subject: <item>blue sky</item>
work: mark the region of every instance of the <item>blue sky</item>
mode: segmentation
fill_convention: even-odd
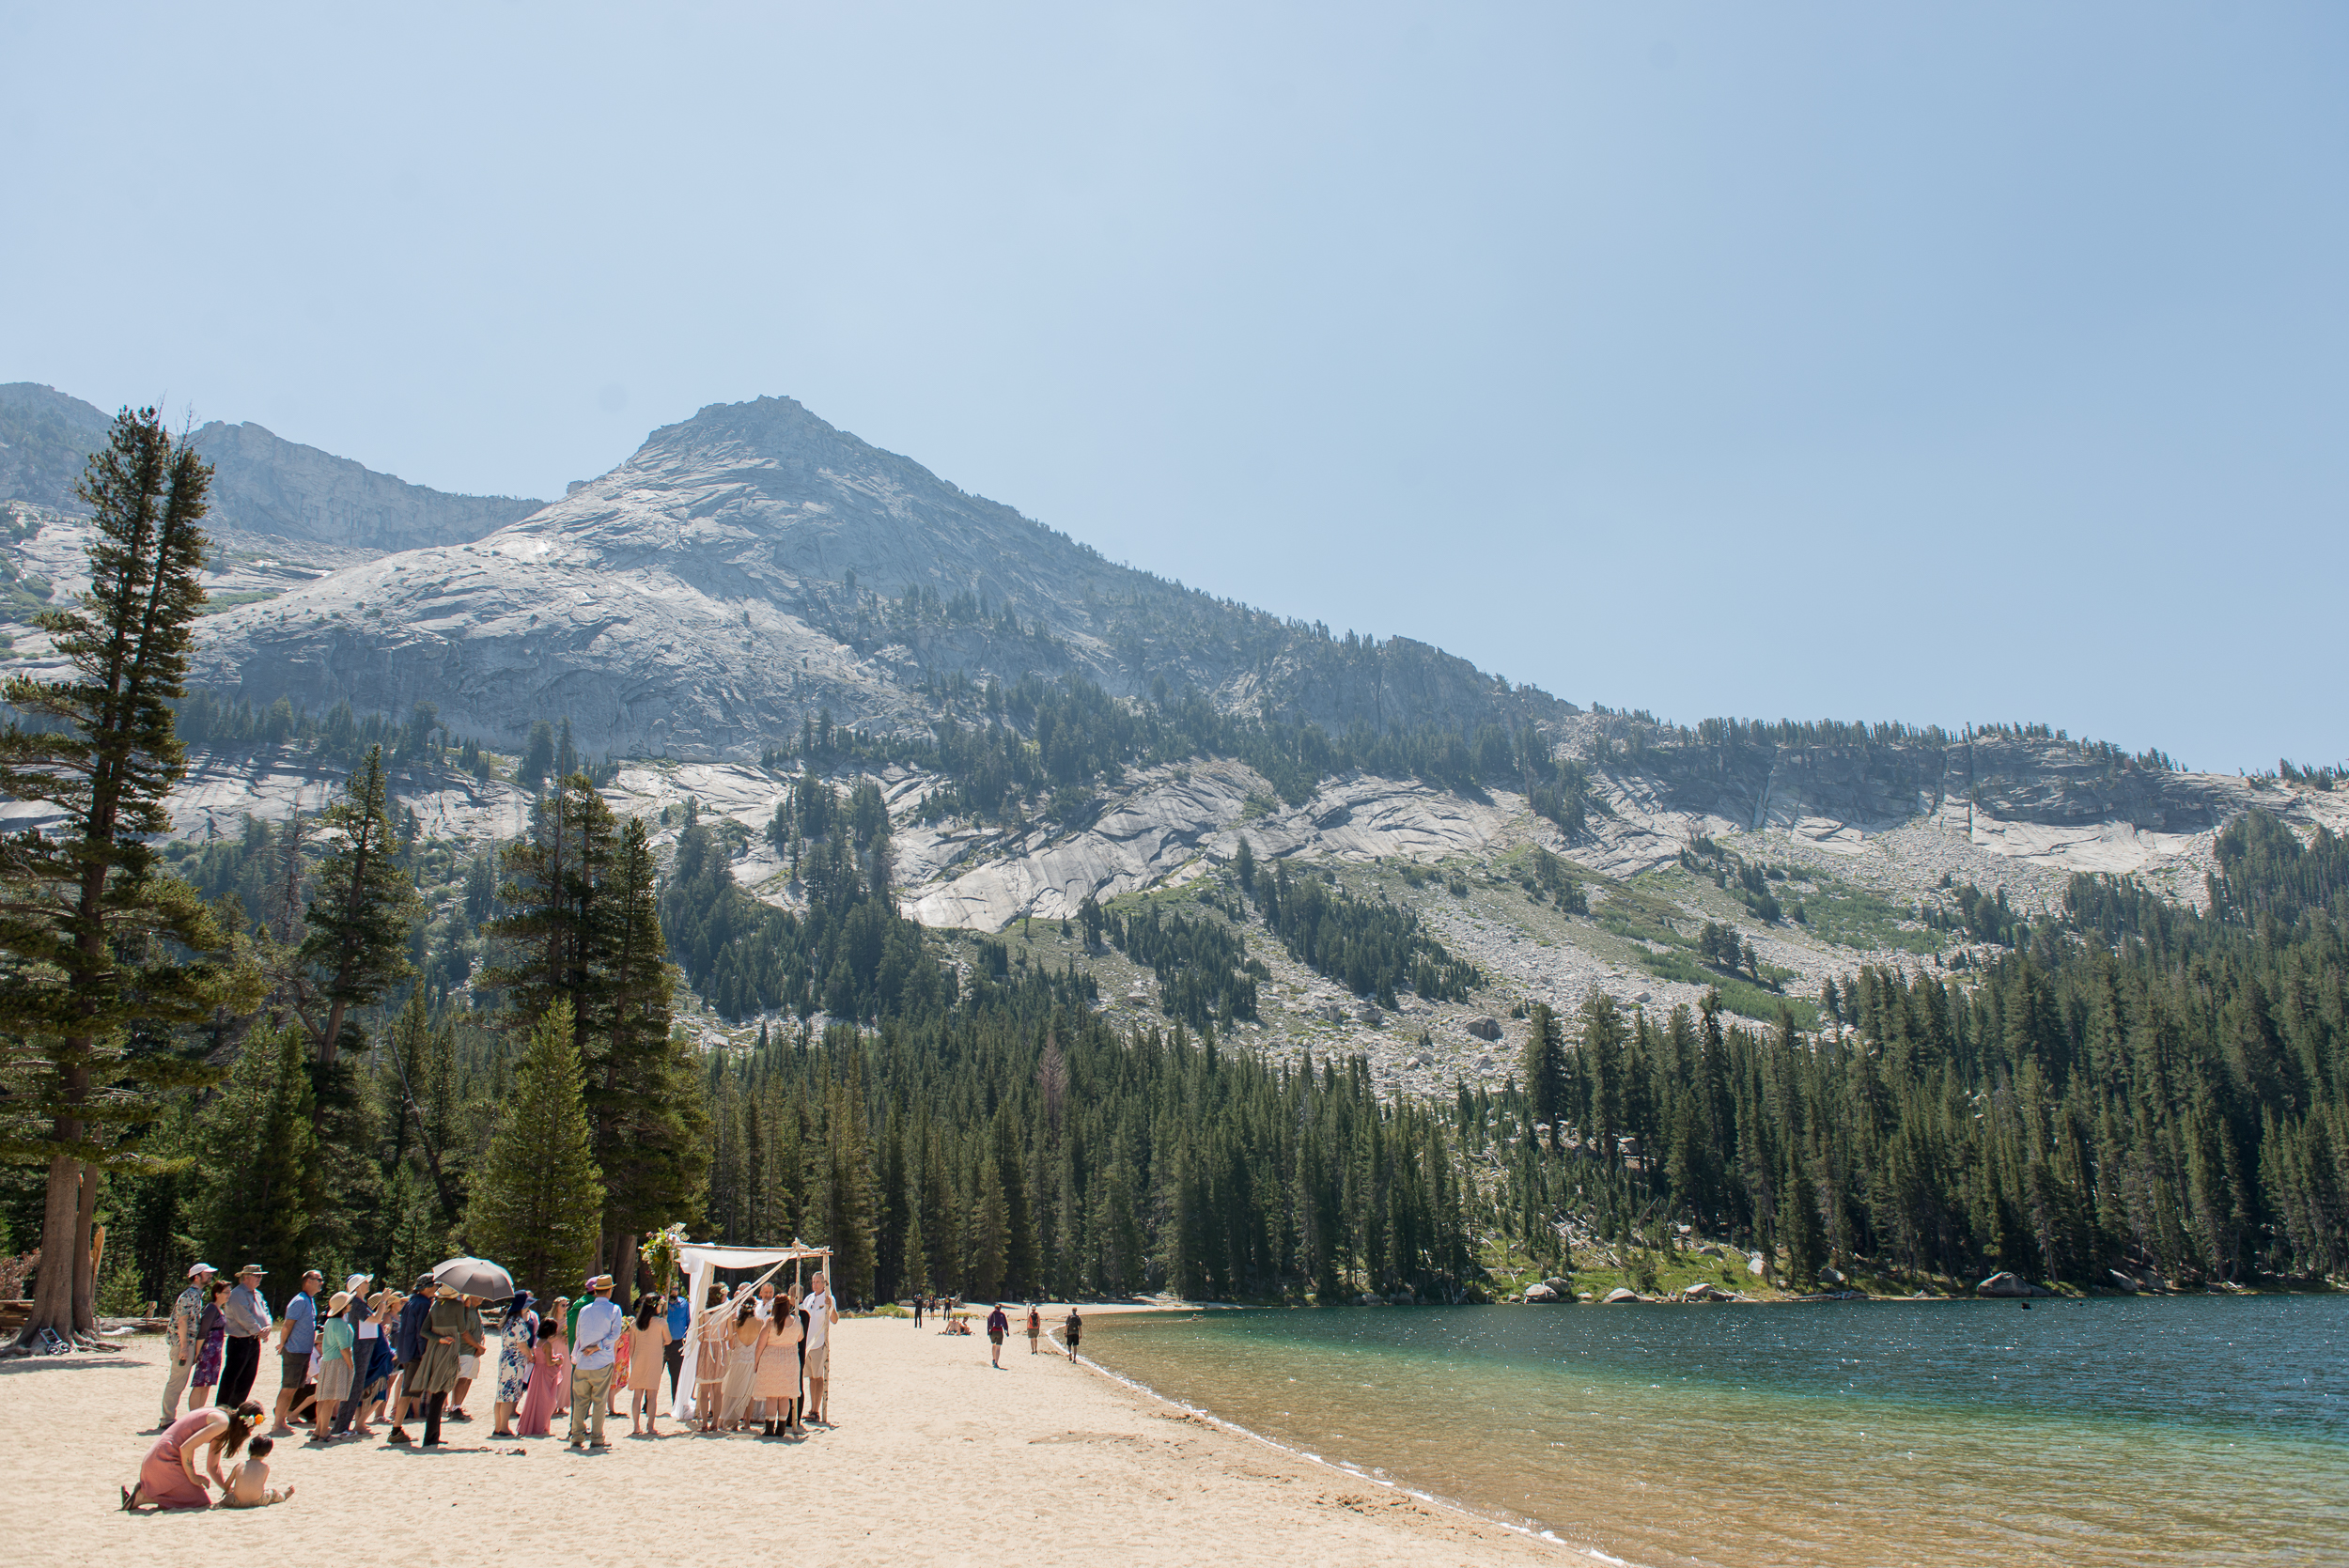
[[[1419,637],[1575,700],[1701,716],[2039,720],[2221,770],[2347,756],[2341,603],[2349,553],[2349,10],[2334,5],[1725,6],[981,8],[471,5],[336,16],[341,8],[8,8],[0,12],[0,106],[9,147],[0,379],[44,380],[108,408],[134,399],[269,427],[423,484],[552,496],[703,404],[773,393],[1138,566],[1333,628]]]

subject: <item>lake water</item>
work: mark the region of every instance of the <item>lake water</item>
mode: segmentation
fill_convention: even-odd
[[[2072,1565],[2349,1563],[2349,1298],[2263,1296],[2053,1301],[1849,1302],[1800,1306],[1350,1308],[1094,1318],[1084,1347],[1104,1365],[1165,1395],[1331,1463],[1641,1564],[2050,1563]]]

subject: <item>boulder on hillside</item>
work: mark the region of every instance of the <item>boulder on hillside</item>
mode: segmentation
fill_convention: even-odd
[[[1689,1302],[1723,1301],[1733,1299],[1729,1294],[1707,1282],[1701,1281],[1688,1287],[1682,1294],[1682,1300]]]
[[[1374,1293],[1364,1292],[1358,1296],[1358,1304],[1371,1306],[1386,1304],[1383,1297]]]
[[[1370,1027],[1382,1027],[1385,1016],[1379,1008],[1374,1004],[1365,1002],[1360,1005],[1356,1011],[1355,1017],[1361,1023]]]
[[[1847,1283],[1846,1278],[1842,1272],[1830,1266],[1826,1266],[1818,1271],[1817,1279],[1823,1284],[1839,1287]]]
[[[1748,1273],[1756,1277],[1763,1277],[1766,1273],[1766,1265],[1763,1255],[1757,1252],[1749,1257],[1747,1265]]]
[[[1489,1042],[1497,1042],[1502,1037],[1501,1026],[1496,1018],[1489,1017],[1482,1017],[1466,1025],[1467,1032],[1472,1036]]]
[[[2117,1270],[2108,1270],[2108,1273],[2115,1283],[2115,1287],[2124,1293],[2134,1295],[2139,1293],[2140,1286],[2135,1279]]]
[[[1404,1288],[1393,1293],[1389,1298],[1390,1304],[1396,1306],[1412,1306],[1417,1304],[1416,1294],[1408,1288]]]
[[[1527,1287],[1523,1294],[1523,1299],[1528,1303],[1546,1303],[1558,1301],[1562,1295],[1546,1282],[1537,1282]]]
[[[1315,1015],[1332,1024],[1344,1024],[1346,1017],[1343,1008],[1337,1002],[1324,1002],[1314,1010]]]
[[[1976,1288],[1978,1296],[1994,1297],[2027,1297],[2043,1293],[2013,1272],[2000,1271],[1981,1281]]]
[[[1634,1303],[1642,1302],[1645,1298],[1627,1287],[1619,1286],[1610,1292],[1604,1299],[1604,1304]]]
[[[1572,1296],[1573,1287],[1570,1281],[1561,1277],[1548,1277],[1542,1282],[1562,1296]]]

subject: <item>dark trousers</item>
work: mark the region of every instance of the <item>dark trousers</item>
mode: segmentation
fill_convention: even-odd
[[[442,1423],[443,1409],[449,1394],[444,1390],[423,1396],[425,1410],[425,1429],[422,1442],[427,1445],[436,1445],[441,1443]]]
[[[216,1405],[232,1411],[248,1398],[257,1372],[261,1344],[260,1337],[231,1336],[226,1340],[223,1372],[217,1391]]]
[[[671,1402],[675,1400],[677,1383],[681,1374],[683,1348],[682,1343],[673,1342],[663,1348],[663,1360],[668,1375]]]

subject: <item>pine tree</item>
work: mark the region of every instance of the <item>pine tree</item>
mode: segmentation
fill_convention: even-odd
[[[604,1197],[601,1173],[593,1158],[590,1129],[582,1095],[583,1077],[568,1001],[556,1000],[534,1031],[509,1093],[504,1097],[487,1155],[478,1168],[464,1225],[466,1242],[475,1252],[505,1264],[520,1283],[543,1296],[569,1286],[594,1260]]]
[[[289,1026],[275,1031],[257,1031],[248,1038],[221,1091],[197,1116],[197,1135],[202,1169],[213,1175],[202,1224],[206,1252],[237,1260],[225,1268],[258,1260],[275,1281],[298,1280],[303,1269],[322,1265],[310,1257],[313,1225],[321,1202],[314,1126],[314,1103],[303,1032]]]
[[[1548,1003],[1536,1002],[1530,1011],[1521,1065],[1527,1108],[1532,1123],[1548,1125],[1551,1148],[1562,1148],[1566,1116],[1566,1073],[1562,1029]]]
[[[310,1032],[322,1069],[335,1066],[350,1008],[375,1003],[389,985],[413,973],[406,958],[412,928],[423,910],[412,878],[397,859],[399,846],[392,825],[381,746],[377,744],[321,822],[329,843],[315,870],[318,893],[307,905],[304,935],[293,956],[292,986],[297,1014]]]
[[[121,411],[75,489],[91,512],[90,584],[75,608],[36,616],[70,673],[58,682],[14,675],[0,689],[0,699],[39,724],[0,731],[0,797],[50,806],[63,820],[0,840],[0,1032],[22,1061],[3,1156],[49,1166],[39,1269],[25,1342],[46,1328],[70,1336],[96,1331],[90,1242],[99,1183],[107,1169],[137,1168],[143,1158],[118,1148],[119,1134],[158,1115],[157,1092],[211,1077],[165,1052],[133,1057],[123,1044],[134,1027],[195,1022],[240,988],[240,1011],[251,1007],[250,982],[221,962],[229,939],[186,884],[161,872],[150,838],[169,831],[164,797],[185,769],[169,704],[181,696],[200,608],[210,468],[148,409]]]

